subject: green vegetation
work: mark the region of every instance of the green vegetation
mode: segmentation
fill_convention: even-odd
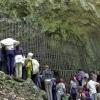
[[[89,65],[90,64],[96,63],[93,65],[97,64],[97,62],[100,57],[100,45],[99,47],[100,39],[100,19],[99,17],[98,19],[93,10],[86,11],[82,8],[80,3],[76,1],[77,2],[70,2],[70,0],[69,0],[65,2],[65,0],[16,0],[18,1],[12,0],[0,0],[0,13],[4,16],[8,16],[6,17],[12,18],[26,20],[32,22],[33,27],[35,27],[42,32],[48,37],[58,41],[62,41],[67,42],[71,34],[74,38],[77,38],[76,40],[70,40],[73,42],[77,41],[78,38],[78,41],[83,45],[84,45],[85,54],[84,56]],[[98,6],[97,6],[98,8],[100,7]]]

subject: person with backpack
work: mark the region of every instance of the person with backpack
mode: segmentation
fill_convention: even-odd
[[[56,87],[57,93],[57,100],[62,100],[62,98],[66,93],[66,87],[63,79],[61,78],[59,82]]]

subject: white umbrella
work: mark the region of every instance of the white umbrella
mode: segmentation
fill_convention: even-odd
[[[14,45],[18,45],[20,42],[16,40],[15,40],[12,38],[8,38],[4,39],[0,41],[1,43],[2,44],[6,46]]]

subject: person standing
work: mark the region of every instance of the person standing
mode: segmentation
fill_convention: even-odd
[[[2,45],[2,47],[3,45],[6,52],[6,56],[5,54],[6,58],[7,72],[8,75],[12,76],[14,73],[14,56],[15,58],[14,49],[15,49],[14,46],[19,44],[20,42],[15,40],[12,38],[8,38],[4,39],[0,41]]]
[[[53,74],[53,70],[52,72],[48,65],[45,65],[45,69],[42,74],[42,75],[44,82],[46,93],[47,91],[48,100],[53,100],[52,91],[52,82]]]
[[[52,91],[52,80],[50,79],[46,79],[44,80],[45,84],[45,89],[47,94],[48,100],[53,100]]]
[[[70,89],[70,93],[72,100],[76,100],[78,89],[78,83],[75,76],[73,77],[72,78],[70,84],[71,85]]]
[[[12,45],[8,45],[6,46],[6,50],[7,64],[7,74],[11,76],[14,74],[14,55],[15,57],[14,50],[14,44],[10,44]]]
[[[48,65],[45,65],[45,69],[42,74],[44,80],[47,79],[52,79],[54,75],[53,70],[52,72]]]
[[[35,84],[39,87],[40,82],[39,81],[39,74],[38,76],[39,72],[39,68],[40,64],[39,63],[36,59],[32,59],[32,66],[33,64],[32,71],[32,79]]]
[[[45,81],[46,79],[50,79],[51,80],[52,79],[54,75],[53,70],[52,72],[48,65],[45,65],[45,68],[42,73],[42,81],[43,79],[42,83],[42,87],[45,91],[46,87],[45,89]]]
[[[26,73],[27,75],[26,74],[27,78],[31,78],[32,73],[31,75],[32,72],[33,64],[32,60],[33,54],[34,53],[29,52],[31,53],[28,53],[27,58],[25,60]]]
[[[79,71],[77,75],[77,80],[79,84],[79,86],[82,86],[83,81],[85,76],[85,72],[83,70],[79,69]]]
[[[23,51],[22,50],[19,46],[18,44],[15,49],[15,66],[16,78],[22,78],[22,67],[24,63]]]
[[[89,82],[87,84],[87,88],[89,89],[89,93],[92,99],[92,100],[96,100],[97,92],[96,87],[100,85],[100,84],[93,79],[93,78],[92,76],[90,81],[89,79]]]
[[[57,100],[57,98],[56,91],[57,93],[56,89],[57,81],[56,83],[56,78],[52,78],[52,96],[53,100]]]
[[[62,100],[62,97],[65,95],[66,91],[66,87],[63,79],[61,78],[59,82],[56,87],[57,93],[57,100]]]

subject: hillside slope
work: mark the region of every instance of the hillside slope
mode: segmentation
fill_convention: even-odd
[[[38,90],[34,84],[31,79],[29,79],[25,81],[21,82],[20,80],[18,83],[18,79],[16,82],[14,79],[9,79],[11,78],[4,73],[0,71],[0,100],[47,100],[43,98],[46,96],[45,95],[45,92],[40,90],[39,88]]]

